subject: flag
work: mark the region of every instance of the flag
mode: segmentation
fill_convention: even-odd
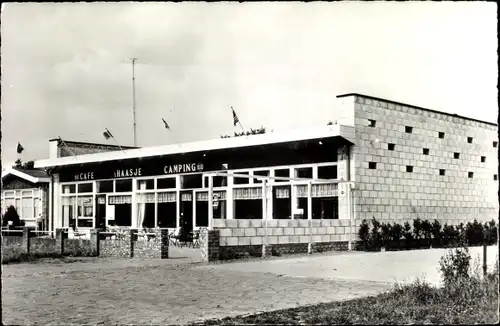
[[[24,149],[22,145],[18,142],[17,149],[17,153],[20,154],[21,154]]]
[[[109,130],[106,129],[104,133],[103,132],[103,136],[107,139],[110,139],[108,138],[113,137]]]
[[[170,130],[170,128],[167,122],[162,118],[163,123],[164,121],[165,128]]]
[[[239,124],[239,120],[233,108],[234,107],[231,107],[233,116],[233,123],[235,127],[238,122]]]

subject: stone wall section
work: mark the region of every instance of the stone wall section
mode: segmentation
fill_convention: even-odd
[[[489,220],[498,218],[498,182],[493,179],[498,173],[498,148],[493,146],[493,142],[498,142],[497,126],[439,113],[431,112],[407,106],[356,96],[354,107],[356,138],[353,156],[356,186],[354,211],[357,219],[417,219],[415,218],[444,221],[449,220]],[[376,169],[370,169],[369,162],[377,163]],[[375,126],[370,128],[368,120],[375,120]],[[411,134],[406,131],[405,127],[413,127]],[[413,172],[407,172],[407,166],[413,166]],[[394,150],[389,150],[389,144],[394,144]],[[439,132],[444,133],[444,138],[440,138]],[[454,157],[455,153],[459,153],[459,159]],[[440,175],[440,170],[444,170],[445,175]],[[472,179],[468,173],[473,172]],[[428,149],[428,155],[423,152]]]

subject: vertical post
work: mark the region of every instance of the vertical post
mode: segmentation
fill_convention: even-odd
[[[267,218],[268,214],[267,213],[267,179],[264,179],[262,185],[262,190],[263,210],[263,219],[265,232],[264,239],[264,243],[262,249],[262,255],[263,259],[265,257],[267,253],[268,241]]]
[[[209,175],[208,178],[209,183],[208,196],[208,229],[211,230],[213,229],[213,179],[212,175]]]
[[[133,100],[133,138],[134,146],[135,148],[137,144],[136,141],[136,104],[135,85],[135,61],[138,59],[136,58],[132,58],[132,72]]]
[[[486,230],[483,230],[483,274],[485,278],[487,275],[487,235]]]
[[[347,201],[349,216],[349,234],[348,247],[348,251],[352,251],[352,201],[351,186],[350,182],[346,183],[345,184],[346,188]]]
[[[310,180],[307,185],[307,216],[309,224],[309,236],[308,253],[312,255],[312,243],[313,245],[312,238],[312,184]]]

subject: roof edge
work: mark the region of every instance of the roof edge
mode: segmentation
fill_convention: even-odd
[[[118,148],[133,149],[137,149],[142,147],[126,146],[121,146],[110,144],[97,143],[78,141],[67,140],[61,139],[65,142],[75,144],[95,145],[100,146],[105,146],[109,147]],[[56,141],[60,139],[58,138],[53,138],[48,140],[51,141]]]
[[[9,175],[14,175],[18,177],[28,181],[32,183],[41,183],[50,182],[50,178],[46,177],[34,177],[28,174],[23,172],[23,171],[12,168],[8,168],[10,169],[6,169],[2,175],[2,179]]]
[[[403,105],[412,108],[430,112],[435,113],[441,114],[449,116],[461,118],[467,120],[478,122],[494,126],[499,126],[495,123],[491,122],[472,118],[459,115],[431,109],[421,107],[405,103],[372,96],[362,94],[358,93],[345,93],[347,94],[342,94],[335,96],[338,98],[342,98],[352,96],[358,96],[374,100],[383,101],[389,103],[399,105]]]

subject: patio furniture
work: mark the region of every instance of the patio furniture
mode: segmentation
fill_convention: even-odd
[[[193,248],[199,248],[200,246],[200,230],[195,230],[193,236],[193,243],[192,241]]]

